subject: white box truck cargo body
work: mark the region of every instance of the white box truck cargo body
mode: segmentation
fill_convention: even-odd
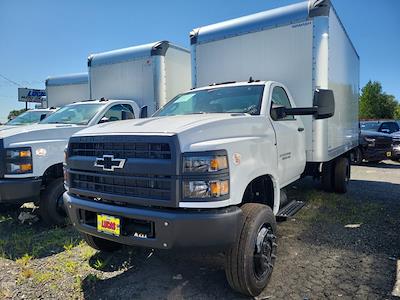
[[[47,78],[45,83],[46,87],[47,104],[46,107],[59,107],[76,102],[89,99],[88,73],[79,73],[75,74],[71,74],[51,77]]]
[[[193,87],[200,87],[214,83],[230,81],[245,81],[251,77],[258,80],[272,80],[284,83],[291,93],[298,107],[312,107],[314,89],[333,89],[335,100],[335,114],[332,118],[320,120],[302,116],[306,131],[307,161],[314,162],[328,161],[342,154],[358,145],[359,57],[333,7],[326,0],[316,7],[314,4],[322,1],[306,1],[293,5],[275,9],[211,25],[195,29],[191,34]]]
[[[161,107],[169,100],[177,94],[190,88],[191,83],[190,70],[190,51],[172,44],[167,41],[158,42],[90,55],[88,59],[88,66],[90,82],[90,94],[92,99],[104,98],[121,99],[130,99],[135,101],[141,106],[148,105],[148,112],[151,114]]]

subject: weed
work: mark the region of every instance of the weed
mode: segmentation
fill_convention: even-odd
[[[93,263],[93,267],[98,270],[101,270],[105,268],[106,266],[106,262],[100,259],[98,259]]]

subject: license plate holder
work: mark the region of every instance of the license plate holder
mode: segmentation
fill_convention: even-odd
[[[97,217],[97,231],[111,235],[118,236],[120,236],[121,228],[121,219],[118,217],[102,214],[98,214]]]

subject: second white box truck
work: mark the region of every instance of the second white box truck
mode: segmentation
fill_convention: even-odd
[[[177,96],[147,120],[134,120],[84,130],[70,138],[67,156],[65,204],[71,221],[93,248],[109,251],[116,249],[122,244],[163,249],[188,246],[195,247],[222,247],[225,251],[227,279],[232,288],[246,295],[255,296],[261,293],[269,281],[277,255],[276,216],[289,216],[302,205],[295,201],[287,203],[283,189],[303,176],[321,177],[325,188],[340,193],[346,192],[350,176],[350,154],[358,142],[358,96],[359,58],[335,11],[328,1],[307,1],[301,3],[196,29],[191,35],[193,76],[195,88]]]
[[[141,106],[148,106],[148,115],[152,114],[174,96],[190,88],[191,82],[190,52],[184,48],[174,45],[167,41],[160,41],[153,43],[121,49],[90,55],[88,59],[88,65],[90,84],[90,93],[91,99],[109,98],[116,99],[126,99],[133,100]]]
[[[48,77],[45,82],[46,90],[46,107],[61,107],[71,103],[90,99],[88,77],[88,73],[78,73],[74,74],[69,74],[60,76]]]

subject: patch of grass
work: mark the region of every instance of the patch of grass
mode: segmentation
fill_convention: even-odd
[[[105,268],[107,264],[106,262],[100,259],[98,259],[93,263],[93,267],[98,270],[101,270]]]
[[[29,262],[33,259],[33,256],[29,255],[30,254],[25,253],[22,257],[16,260],[16,263],[22,267],[23,267],[27,266]]]
[[[50,281],[55,277],[55,274],[51,272],[35,272],[35,274],[33,274],[33,279],[34,279],[36,283],[46,283]]]
[[[0,214],[0,256],[8,259],[17,260],[26,254],[38,258],[47,256],[66,250],[70,250],[79,244],[81,239],[78,233],[71,227],[57,228],[51,228],[45,227],[39,223],[31,225],[21,224],[16,220]]]
[[[371,202],[362,202],[352,199],[346,195],[330,194],[319,191],[312,190],[305,193],[305,198],[307,201],[307,206],[299,214],[300,217],[306,221],[315,222],[339,223],[343,225],[358,223],[367,223],[372,222],[382,214],[382,211],[386,209],[381,203]]]

